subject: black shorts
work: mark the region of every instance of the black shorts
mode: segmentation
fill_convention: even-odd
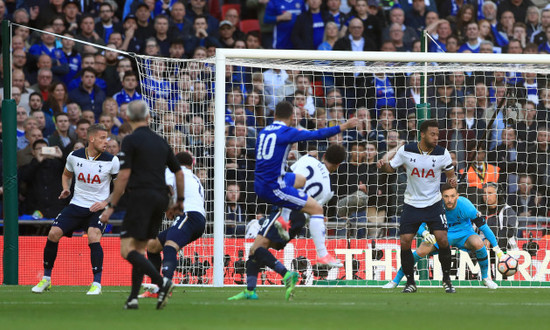
[[[121,229],[121,237],[124,238],[130,237],[141,241],[156,238],[159,232],[164,214],[168,207],[169,199],[167,191],[163,190],[134,189],[129,192],[127,211]]]
[[[424,208],[417,208],[407,204],[404,204],[400,222],[400,234],[416,234],[421,224],[425,222],[431,230],[448,230],[444,207],[442,201],[438,201],[432,205]]]
[[[91,212],[89,208],[82,207],[72,204],[70,204],[61,211],[52,224],[52,225],[60,228],[65,236],[70,237],[75,230],[86,230],[90,227],[97,228],[103,233],[105,229],[106,225],[99,220],[103,210],[95,212]]]
[[[205,230],[206,221],[204,216],[198,212],[187,212],[182,214],[175,219],[172,226],[158,234],[158,239],[164,247],[166,241],[170,240],[178,244],[181,249],[202,236]]]

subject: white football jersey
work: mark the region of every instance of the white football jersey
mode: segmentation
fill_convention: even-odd
[[[204,189],[199,179],[191,170],[184,166],[181,166],[184,176],[184,212],[198,212],[206,217],[204,196]],[[177,190],[175,178],[175,174],[173,173],[167,168],[165,174],[166,180],[166,184],[172,187],[175,195],[177,194]],[[175,201],[176,196],[174,196]]]
[[[441,182],[441,173],[453,169],[452,160],[449,152],[444,148],[440,146],[436,146],[431,153],[421,152],[418,147],[418,143],[410,143],[399,148],[397,152],[390,162],[390,166],[395,169],[404,166],[406,170],[408,179],[405,194],[405,203],[418,208],[430,206],[441,200],[440,186]]]
[[[88,157],[86,152],[87,148],[82,148],[70,153],[67,159],[65,168],[69,171],[73,173],[73,179],[75,182],[74,195],[71,201],[71,204],[87,208],[91,207],[94,203],[106,200],[110,193],[110,186],[111,180],[119,173],[120,165],[118,157],[105,152],[100,154],[97,158]]]
[[[331,191],[330,174],[325,165],[314,157],[308,155],[302,157],[295,163],[291,167],[292,171],[297,174],[303,175],[306,179],[306,183],[303,189],[307,194],[316,200],[322,205],[323,205],[331,199],[333,195]]]

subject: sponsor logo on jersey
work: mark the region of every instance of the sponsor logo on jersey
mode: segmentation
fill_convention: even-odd
[[[425,169],[421,169],[421,171],[417,168],[413,168],[412,173],[411,171],[411,176],[415,176],[422,178],[434,177],[435,179],[435,174],[432,168],[426,171]]]
[[[78,177],[77,178],[78,181],[81,181],[85,183],[92,184],[96,183],[101,184],[101,180],[99,176],[97,174],[92,176],[90,175],[92,174],[87,174],[86,177],[83,173],[79,173]]]

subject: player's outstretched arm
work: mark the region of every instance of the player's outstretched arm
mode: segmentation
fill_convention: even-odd
[[[389,165],[389,160],[388,160],[385,155],[384,157],[380,159],[377,163],[377,167],[383,171],[387,173],[394,173],[397,171]]]
[[[340,125],[341,132],[349,129],[356,128],[358,124],[358,119],[355,117],[353,117],[346,121],[344,124]]]

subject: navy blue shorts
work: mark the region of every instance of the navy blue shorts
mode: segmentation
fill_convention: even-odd
[[[260,222],[261,228],[258,234],[263,236],[269,239],[273,244],[273,248],[276,250],[280,250],[284,248],[288,242],[294,238],[301,233],[305,225],[306,221],[305,217],[303,213],[299,211],[292,211],[290,215],[291,229],[290,227],[289,233],[290,239],[287,241],[280,237],[278,233],[277,229],[274,225],[275,219],[279,216],[279,212],[272,212],[267,219],[266,217]]]
[[[198,212],[189,212],[182,214],[175,219],[171,227],[159,233],[158,238],[162,245],[164,246],[165,242],[169,240],[174,241],[181,248],[191,243],[202,236],[205,230],[206,220],[202,214]]]
[[[415,234],[418,230],[419,226],[425,221],[431,231],[438,230],[448,230],[444,207],[442,201],[438,201],[432,205],[424,208],[417,208],[407,204],[404,204],[400,222],[400,234]]]
[[[70,204],[61,211],[52,224],[52,225],[60,228],[65,236],[70,237],[75,230],[86,230],[90,227],[97,228],[102,232],[105,230],[106,224],[102,223],[99,219],[102,213],[102,210],[96,212],[92,212],[87,208],[78,206],[73,204]]]
[[[288,208],[294,210],[300,210],[304,208],[308,198],[307,194],[301,189],[294,188],[294,186],[296,175],[291,172],[287,172],[283,178],[283,182],[279,182],[279,186],[269,187],[271,186],[263,186],[255,185],[255,191],[258,196],[266,202],[281,207]]]

